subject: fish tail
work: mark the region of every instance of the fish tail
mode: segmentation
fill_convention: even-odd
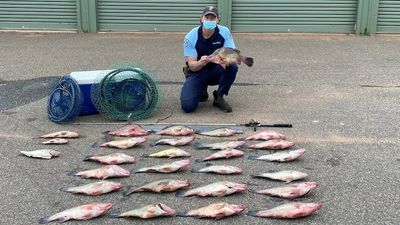
[[[188,212],[177,212],[176,215],[178,217],[188,217],[190,216],[186,213]]]
[[[100,144],[97,142],[93,143],[91,146],[92,148],[96,148],[100,147]]]
[[[196,142],[195,144],[194,142],[194,147],[197,149],[206,149],[207,147],[205,145],[198,142]]]
[[[211,163],[207,163],[204,165],[208,167],[209,166],[213,166],[215,164]]]
[[[111,135],[107,132],[108,133],[104,133],[104,135],[103,139],[107,142],[114,141],[115,139],[116,138],[112,135]]]
[[[129,172],[134,173],[140,173],[141,171],[140,170],[142,169],[138,168],[137,169],[133,169]]]
[[[68,189],[68,187],[65,187],[58,189],[63,192],[69,192]]]
[[[202,159],[195,159],[195,162],[198,163],[204,162],[204,160]]]
[[[49,217],[44,217],[46,218],[41,218],[39,221],[40,224],[46,224],[50,222],[49,219]]]
[[[74,176],[78,173],[76,169],[74,169],[72,170],[67,172],[67,175],[70,176]]]
[[[199,169],[192,169],[191,172],[194,173],[201,173]]]
[[[257,193],[257,190],[253,189],[249,189],[249,192],[253,193]]]
[[[94,156],[92,155],[88,155],[84,157],[83,161],[90,161],[91,159],[90,158]]]
[[[180,190],[176,192],[175,196],[178,197],[185,197],[185,191],[184,190]]]
[[[247,65],[248,67],[252,67],[254,62],[254,59],[251,57],[246,57],[242,56],[241,59],[241,61]]]
[[[120,216],[121,212],[117,210],[115,210],[113,211],[109,214],[110,219],[111,218],[118,218]]]
[[[126,185],[126,190],[122,193],[124,197],[126,197],[133,193],[134,191],[135,193],[135,188],[132,186],[128,185],[127,187]]]
[[[258,211],[249,211],[245,214],[249,216],[257,217],[257,215]]]
[[[145,154],[141,155],[141,158],[149,158],[151,156],[148,154]]]
[[[247,159],[252,160],[257,160],[258,156],[250,155],[250,157],[249,155]]]

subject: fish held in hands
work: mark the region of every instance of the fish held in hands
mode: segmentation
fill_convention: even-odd
[[[254,211],[250,211],[246,214],[248,215],[256,217],[276,218],[285,219],[293,219],[307,216],[320,209],[323,206],[319,203],[310,203],[294,202],[290,202],[292,203],[287,203],[270,209],[266,209]]]
[[[244,56],[241,55],[239,50],[233,48],[223,47],[214,51],[214,53],[208,56],[207,59],[208,62],[212,62],[218,64],[219,64],[224,67],[232,64],[236,64],[240,65],[242,62],[248,66],[251,67],[253,66],[254,60],[252,57],[248,57]]]
[[[61,191],[79,194],[83,194],[91,196],[96,196],[115,191],[120,189],[124,186],[120,183],[119,183],[108,181],[98,181],[100,182],[96,182],[84,185],[73,187],[65,187],[60,189]]]
[[[40,219],[39,222],[41,224],[46,224],[53,221],[57,221],[61,223],[65,222],[69,220],[88,220],[105,214],[112,208],[112,204],[110,203],[93,203],[91,204],[87,204],[76,207],[60,212],[49,217]]]
[[[92,155],[86,156],[84,159],[84,161],[96,161],[103,164],[113,165],[122,164],[128,164],[135,163],[135,161],[134,157],[128,155],[123,153],[112,153],[112,154],[96,156]]]

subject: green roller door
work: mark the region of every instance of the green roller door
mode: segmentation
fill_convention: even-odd
[[[77,19],[76,0],[41,0],[19,1],[8,1],[0,0],[0,29],[75,29],[77,28]]]
[[[328,32],[353,33],[356,19],[357,5],[357,0],[232,0],[232,31],[239,32]]]
[[[394,1],[381,0],[379,4],[378,16],[377,27],[377,32],[380,33],[400,33],[400,0]]]
[[[188,1],[186,0],[107,0],[98,0],[97,4],[98,6],[97,12],[98,20],[98,28],[101,30],[109,30],[150,31],[188,31],[197,25],[199,25],[199,21],[203,7],[206,5],[217,5],[217,0]]]

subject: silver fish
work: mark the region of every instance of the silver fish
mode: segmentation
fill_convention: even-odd
[[[133,193],[140,192],[147,192],[145,191],[160,193],[167,192],[171,192],[175,191],[179,189],[188,187],[192,184],[187,180],[179,180],[167,179],[163,179],[146,184],[140,187],[127,187],[126,191],[123,192],[124,196],[127,196]]]
[[[265,141],[275,139],[280,139],[285,140],[286,138],[286,136],[282,134],[275,131],[269,130],[264,130],[257,133],[246,138],[245,140],[263,140]]]
[[[191,172],[194,173],[208,173],[225,174],[241,174],[243,171],[243,169],[239,167],[227,165],[217,165],[207,164],[207,167],[200,169],[192,169]]]
[[[168,126],[157,132],[154,134],[161,135],[179,136],[185,136],[194,134],[195,130],[191,128],[186,126],[181,126],[175,125],[173,126]]]
[[[50,159],[56,157],[57,157],[62,153],[51,149],[39,149],[41,150],[27,151],[20,151],[20,153],[26,156],[35,158]]]
[[[134,163],[135,161],[134,157],[128,155],[123,153],[112,153],[112,154],[96,156],[90,155],[85,157],[84,160],[85,161],[96,161],[105,164],[114,165],[119,164],[130,163]]]
[[[61,212],[49,217],[40,219],[39,222],[41,224],[46,224],[50,222],[58,220],[59,223],[65,222],[69,220],[88,220],[105,214],[112,208],[112,204],[110,203],[93,203],[91,204],[87,204],[72,208]]]
[[[173,158],[184,157],[190,157],[191,155],[191,154],[183,150],[178,148],[173,147],[165,150],[150,154],[146,154],[141,157],[156,157],[154,158],[163,157]]]
[[[223,141],[225,142],[213,143],[209,144],[195,143],[195,147],[198,149],[208,149],[215,150],[232,149],[237,148],[242,146],[246,143],[243,141]]]
[[[240,51],[237,49],[225,47],[223,47],[214,51],[214,53],[208,56],[207,59],[209,62],[213,62],[214,63],[219,64],[224,67],[225,66],[232,64],[236,64],[240,65],[242,61],[244,63],[249,67],[253,66],[254,60],[252,57],[247,57],[240,55]]]
[[[303,217],[307,216],[320,209],[323,206],[319,203],[308,203],[294,202],[290,202],[292,203],[287,203],[270,209],[266,209],[255,211],[250,211],[246,214],[248,215],[256,217],[278,218],[287,219],[291,219]]]
[[[132,137],[141,136],[145,136],[149,134],[149,131],[137,124],[130,124],[113,131],[108,131],[107,134],[115,136],[124,137]]]
[[[183,191],[178,191],[176,195],[178,197],[183,197],[198,196],[205,197],[207,196],[220,197],[233,194],[235,193],[244,192],[248,190],[248,188],[247,184],[233,183],[235,182],[225,181],[221,181],[214,183],[210,184],[200,187],[189,190],[185,192]]]
[[[204,161],[208,161],[218,159],[227,159],[233,157],[240,157],[244,155],[244,152],[239,150],[233,149],[225,149],[227,150],[223,150],[217,151],[217,152],[210,155],[200,160],[195,160],[198,162]]]
[[[124,186],[120,183],[113,182],[107,181],[98,181],[100,182],[96,182],[80,186],[72,187],[65,187],[60,189],[61,191],[66,192],[81,194],[89,195],[92,196],[96,196],[115,191],[120,189]]]
[[[227,128],[219,128],[212,130],[208,131],[198,132],[198,134],[207,136],[218,137],[226,137],[231,136],[235,134],[240,133],[238,131],[233,129]]]
[[[255,177],[266,178],[275,180],[286,181],[284,182],[289,183],[292,181],[297,180],[304,179],[308,177],[308,174],[306,173],[296,171],[288,170],[284,170],[286,171],[282,171],[276,172],[277,171],[272,171],[258,175],[252,176]]]
[[[188,137],[184,137],[176,139],[161,139],[157,141],[154,145],[166,145],[177,146],[181,146],[186,145],[193,141],[195,138],[194,136],[190,136]]]
[[[291,147],[295,145],[295,143],[290,141],[277,139],[273,139],[275,140],[270,140],[255,144],[250,145],[249,147],[255,149],[262,149],[277,150],[286,149]]]
[[[52,139],[49,139],[51,140],[41,142],[41,144],[48,145],[55,144],[59,144],[59,145],[63,144],[67,144],[69,141],[67,139],[63,138],[56,138]]]
[[[71,172],[67,174],[69,175],[76,176],[80,176],[84,178],[90,178],[103,179],[103,180],[110,177],[126,177],[130,176],[130,172],[117,165],[108,165],[96,169],[83,171],[79,172]]]
[[[80,136],[79,133],[72,131],[58,131],[60,132],[55,132],[40,136],[42,137],[40,138],[78,138]]]
[[[177,216],[189,217],[204,218],[212,218],[219,219],[230,216],[235,215],[242,213],[245,209],[245,205],[237,205],[223,202],[219,202],[197,209],[188,211],[187,213],[178,213]]]
[[[158,203],[160,204],[151,205],[125,212],[124,213],[114,212],[111,213],[110,217],[114,218],[125,217],[138,217],[143,219],[147,219],[152,218],[163,216],[173,216],[177,213],[173,209],[162,203]]]
[[[132,137],[134,138],[129,138],[118,140],[107,142],[100,145],[100,147],[109,147],[122,149],[126,149],[131,148],[142,144],[147,140],[143,137]]]
[[[158,165],[152,167],[148,167],[137,169],[135,169],[131,172],[136,173],[152,172],[165,173],[170,173],[179,171],[185,169],[191,165],[191,164],[190,160],[181,160],[179,161],[174,161],[176,162],[166,164]]]
[[[297,149],[299,150],[286,151],[282,151],[267,155],[257,156],[249,156],[248,159],[257,160],[261,160],[273,162],[285,162],[292,161],[300,157],[304,154],[305,150],[306,149]]]
[[[283,198],[290,199],[301,197],[309,193],[317,187],[319,185],[315,182],[302,182],[304,183],[299,183],[282,186],[271,188],[261,190],[253,191],[252,192],[256,193],[261,194],[279,197]]]

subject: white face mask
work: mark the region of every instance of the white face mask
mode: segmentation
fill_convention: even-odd
[[[207,30],[211,30],[215,29],[217,25],[217,21],[213,21],[205,20],[203,22],[203,27]]]

